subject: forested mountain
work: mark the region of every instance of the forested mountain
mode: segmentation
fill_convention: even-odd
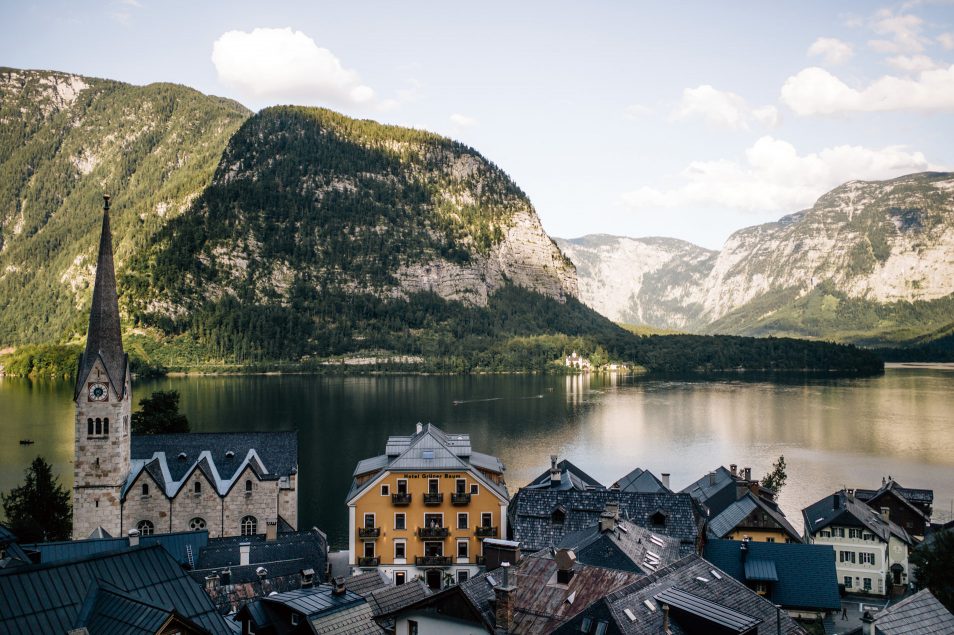
[[[447,372],[555,369],[563,355],[575,349],[597,361],[619,360],[657,370],[815,369],[878,372],[878,359],[854,348],[793,341],[693,337],[640,339],[578,302],[576,270],[545,233],[529,200],[505,173],[471,148],[431,133],[357,120],[320,108],[274,107],[253,115],[237,104],[166,83],[142,87],[57,73],[3,69],[0,167],[3,176],[0,215],[0,347],[19,346],[6,360],[7,371],[56,373],[77,352],[89,301],[102,192],[112,193],[114,244],[126,343],[140,371],[151,365],[177,369],[328,368],[328,364]],[[49,352],[32,345],[71,343]]]
[[[617,250],[594,250],[578,255],[587,241],[571,241],[566,254],[586,264],[579,266],[583,302],[598,308],[623,296],[639,299],[639,306],[658,306],[666,311],[639,313],[643,323],[659,327],[679,328],[694,332],[752,335],[785,335],[877,345],[888,343],[918,343],[954,332],[954,173],[921,173],[886,181],[846,183],[821,197],[813,207],[771,223],[743,229],[730,236],[720,253],[708,255],[698,248],[683,246],[684,256],[663,261],[652,254],[636,252],[623,263]],[[591,271],[612,280],[599,285],[589,279]],[[647,287],[645,281],[663,280],[665,284]],[[609,315],[615,319],[629,318],[619,311]],[[614,238],[617,242],[641,240]],[[686,262],[698,265],[687,269]]]

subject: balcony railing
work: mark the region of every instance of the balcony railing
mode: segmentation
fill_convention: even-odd
[[[485,565],[486,561],[485,556],[481,555],[477,555],[475,559],[475,564],[480,565]]]
[[[452,558],[449,556],[415,556],[415,566],[439,566],[443,567],[452,565]]]
[[[379,566],[380,562],[380,557],[358,557],[358,567],[374,567]]]
[[[471,493],[451,493],[451,503],[454,505],[468,505],[471,501]]]
[[[359,527],[358,531],[359,535],[359,538],[378,538],[380,535],[380,527]]]
[[[409,505],[411,502],[412,495],[409,493],[392,493],[392,504],[402,506]]]
[[[449,528],[445,527],[420,527],[417,532],[418,538],[447,538],[449,535]]]
[[[497,527],[479,526],[475,528],[475,536],[480,538],[491,537],[496,537],[498,532]]]
[[[443,493],[438,492],[434,493],[428,492],[423,494],[423,501],[425,505],[438,505],[442,504],[443,500]]]

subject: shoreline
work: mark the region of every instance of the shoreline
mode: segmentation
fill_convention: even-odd
[[[954,371],[954,362],[884,362],[885,369],[922,369],[945,370],[949,370]]]

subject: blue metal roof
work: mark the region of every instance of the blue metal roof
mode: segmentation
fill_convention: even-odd
[[[28,549],[38,551],[40,555],[40,563],[45,564],[54,563],[127,548],[129,544],[128,538],[110,538],[28,544],[23,546]],[[163,547],[180,565],[188,562],[187,547],[191,546],[194,555],[209,544],[208,532],[204,530],[161,534],[140,537],[140,544],[145,546],[157,544]]]
[[[739,633],[745,632],[760,624],[762,620],[739,612],[726,606],[707,600],[697,595],[672,587],[655,595],[654,599],[667,604],[676,609],[683,611],[734,632]]]
[[[778,576],[774,560],[753,559],[748,559],[745,564],[744,569],[746,581],[763,581],[778,582]]]

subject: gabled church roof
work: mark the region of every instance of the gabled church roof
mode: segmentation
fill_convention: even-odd
[[[128,360],[123,350],[113,257],[109,209],[109,197],[105,196],[103,218],[96,272],[85,351],[80,359],[74,395],[74,399],[79,395],[97,359],[101,359],[111,383],[119,398],[124,397],[126,371]]]

